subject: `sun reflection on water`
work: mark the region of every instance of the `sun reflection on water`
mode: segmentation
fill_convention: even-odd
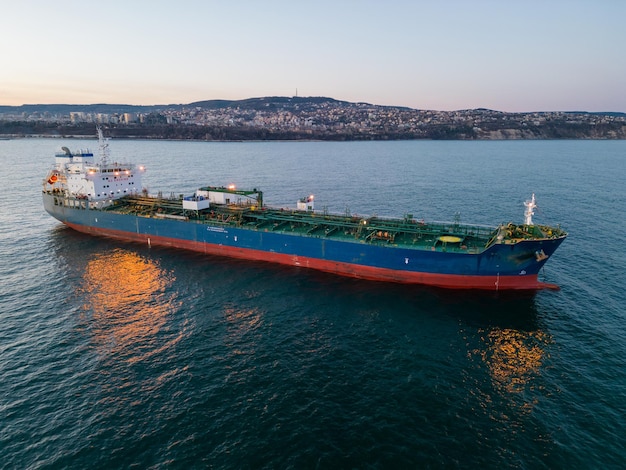
[[[494,387],[502,392],[510,393],[519,393],[524,391],[540,373],[546,354],[546,347],[551,340],[550,334],[540,330],[532,331],[525,331],[508,328],[492,328],[483,338],[486,347],[478,351],[483,363],[487,365]]]
[[[97,253],[87,262],[81,289],[85,302],[82,307],[84,315],[90,317],[88,321],[97,347],[101,354],[107,355],[112,354],[132,362],[148,358],[172,344],[162,344],[157,338],[167,321],[167,317],[177,306],[174,294],[166,291],[174,280],[172,275],[159,267],[155,261],[140,256],[136,253],[121,248],[110,251]]]

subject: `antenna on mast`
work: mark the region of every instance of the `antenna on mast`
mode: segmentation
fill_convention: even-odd
[[[526,208],[524,215],[525,217],[525,225],[534,225],[532,221],[532,217],[534,213],[533,209],[537,208],[537,206],[535,202],[535,194],[533,193],[530,201],[525,201],[524,204]]]
[[[108,162],[109,152],[109,147],[108,140],[104,137],[102,129],[100,126],[97,126],[98,139],[99,143],[100,158],[103,164],[105,164]]]

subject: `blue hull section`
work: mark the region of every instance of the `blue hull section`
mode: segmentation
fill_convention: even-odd
[[[499,278],[516,278],[514,288],[537,288],[537,273],[562,242],[563,238],[525,241],[512,244],[495,244],[481,253],[457,253],[406,248],[390,245],[376,245],[358,241],[333,240],[324,237],[282,233],[259,229],[249,229],[191,221],[120,214],[113,212],[55,205],[55,197],[44,193],[44,207],[54,217],[79,231],[148,243],[190,249],[212,254],[264,260],[309,267],[365,278],[440,285],[450,287],[476,287],[483,282],[488,288],[494,283],[497,290]],[[451,275],[455,280],[450,283],[437,280]],[[471,282],[465,279],[485,277],[483,281]],[[537,256],[540,251],[547,256]]]

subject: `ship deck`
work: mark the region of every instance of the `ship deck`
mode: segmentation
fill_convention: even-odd
[[[197,211],[183,209],[181,199],[147,196],[129,196],[117,200],[104,210],[144,217],[167,218],[227,227],[235,227],[270,232],[287,233],[296,235],[365,243],[376,245],[390,245],[422,250],[454,252],[472,254],[481,252],[494,243],[516,243],[526,239],[555,238],[561,234],[552,231],[559,230],[549,227],[512,225],[493,227],[462,224],[458,222],[448,223],[427,223],[413,219],[410,214],[402,218],[362,217],[332,214],[324,212],[302,211],[262,207],[249,204],[213,205],[208,209]]]

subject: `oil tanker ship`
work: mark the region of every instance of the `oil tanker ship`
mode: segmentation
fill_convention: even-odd
[[[190,196],[151,195],[140,185],[144,167],[131,163],[121,163],[110,158],[108,143],[98,128],[99,154],[98,161],[89,150],[71,151],[65,147],[55,157],[55,163],[43,181],[43,205],[48,213],[71,228],[84,233],[146,244],[186,249],[207,254],[299,266],[362,279],[431,285],[445,288],[494,290],[559,288],[538,280],[540,270],[568,235],[558,226],[535,225],[532,220],[536,206],[534,194],[526,204],[524,224],[503,224],[492,227],[462,224],[458,221],[447,223],[432,223],[416,220],[410,213],[401,218],[361,217],[315,210],[313,196],[300,198],[293,209],[266,207],[260,189],[240,190],[234,187],[203,186]]]

